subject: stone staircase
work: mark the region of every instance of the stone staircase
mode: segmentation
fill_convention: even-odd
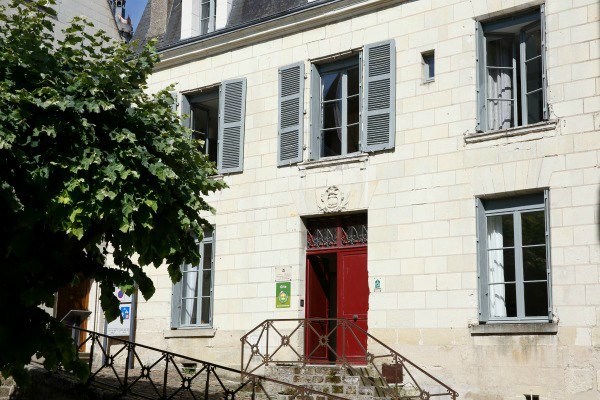
[[[267,366],[265,370],[265,375],[277,380],[307,387],[325,393],[349,399],[366,400],[378,399],[378,400],[418,398],[420,393],[408,385],[400,386],[389,385],[372,367],[349,367],[326,365],[312,365],[302,366],[294,365],[276,364]],[[292,400],[293,396],[286,396],[285,393],[279,393],[279,400]]]

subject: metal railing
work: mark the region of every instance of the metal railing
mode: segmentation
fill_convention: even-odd
[[[247,373],[254,373],[270,364],[281,365],[305,365],[325,364],[346,368],[352,375],[363,376],[368,383],[381,386],[382,397],[390,399],[427,399],[438,397],[456,400],[459,393],[372,335],[355,323],[346,319],[328,318],[309,318],[307,319],[269,319],[264,321],[242,337],[241,370]]]
[[[239,371],[235,369],[109,336],[77,327],[69,326],[73,330],[86,333],[87,338],[79,344],[78,351],[88,345],[90,374],[87,384],[110,389],[125,395],[147,399],[211,399],[278,399],[282,394],[285,398],[308,399],[323,398],[345,400],[335,395],[323,393],[309,388],[250,373]]]

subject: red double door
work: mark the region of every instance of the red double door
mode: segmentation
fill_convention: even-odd
[[[367,262],[367,246],[329,251],[322,250],[308,253],[307,260],[306,316],[309,320],[305,329],[305,354],[309,363],[340,363],[344,358],[353,364],[364,364],[367,346],[367,337],[361,330],[354,328],[352,324],[345,325],[331,319],[337,318],[349,320],[367,332],[368,326],[368,304],[369,296]]]

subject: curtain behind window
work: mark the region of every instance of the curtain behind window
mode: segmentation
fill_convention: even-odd
[[[493,317],[507,317],[506,300],[506,290],[504,284],[491,284],[505,281],[504,260],[504,255],[502,250],[493,250],[488,252],[488,278],[490,285],[489,284],[490,314]],[[503,236],[502,219],[501,215],[487,218],[488,244],[488,249],[501,249],[504,245]]]
[[[487,90],[488,102],[487,112],[488,124],[489,129],[494,130],[510,128],[513,124],[514,119],[513,104],[514,93],[513,74],[513,54],[514,39],[510,38],[488,38],[487,45]]]

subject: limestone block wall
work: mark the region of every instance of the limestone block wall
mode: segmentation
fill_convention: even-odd
[[[301,217],[318,215],[317,198],[328,186],[335,185],[349,195],[348,211],[367,211],[369,229],[368,262],[369,276],[383,279],[383,291],[371,293],[369,300],[369,331],[454,387],[466,399],[523,399],[525,394],[537,394],[542,399],[597,399],[600,394],[600,340],[599,219],[600,41],[599,2],[595,0],[546,0],[548,99],[551,123],[478,143],[464,139],[476,128],[476,53],[475,20],[492,18],[540,5],[542,1],[520,0],[422,0],[414,1],[349,1],[303,20],[299,17],[262,30],[248,30],[247,35],[216,38],[191,52],[166,53],[148,85],[153,92],[175,82],[178,91],[190,91],[238,77],[248,78],[243,173],[222,177],[230,187],[208,199],[218,212],[210,217],[216,226],[214,308],[213,327],[174,338],[170,328],[171,286],[165,267],[149,271],[157,290],[151,301],[139,303],[137,341],[220,363],[239,364],[239,337],[266,318],[300,318],[304,316],[305,230]],[[332,56],[392,37],[397,45],[396,145],[393,151],[362,156],[336,163],[308,163],[277,168],[277,71],[286,64]],[[557,333],[478,336],[473,333],[478,321],[475,198],[483,195],[521,192],[546,188],[550,194],[552,304]],[[275,309],[273,268],[281,266],[292,268],[292,300],[290,309]],[[421,52],[435,50],[436,76],[433,83],[423,83]],[[306,77],[304,143],[310,143],[310,73]]]
[[[72,19],[77,16],[83,16],[94,24],[95,28],[99,30],[103,30],[112,38],[116,40],[120,39],[113,15],[107,1],[103,0],[57,0],[55,8],[58,14],[56,23],[57,35],[59,38],[63,35],[59,32],[66,28]]]

